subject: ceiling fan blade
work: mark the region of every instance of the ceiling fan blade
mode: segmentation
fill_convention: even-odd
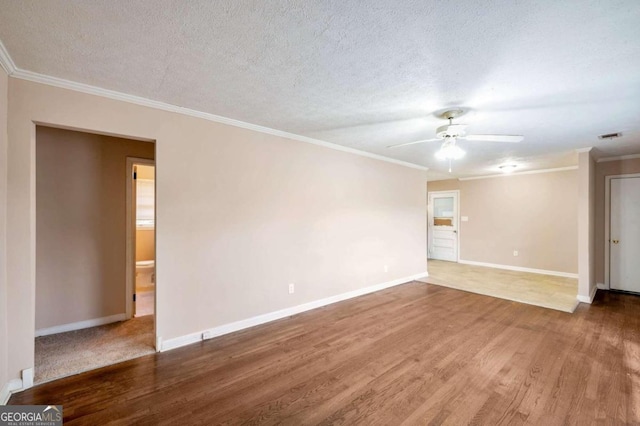
[[[521,142],[525,137],[521,135],[497,135],[485,134],[483,135],[473,134],[471,135],[467,135],[459,139],[462,139],[476,141],[482,141],[503,142]]]
[[[432,139],[420,140],[394,145],[387,146],[387,148],[394,148],[411,145],[415,144],[429,142],[442,140],[438,138],[434,138]]]

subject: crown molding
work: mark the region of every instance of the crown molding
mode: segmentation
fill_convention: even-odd
[[[625,155],[619,156],[605,157],[599,158],[596,163],[608,162],[613,161],[628,160],[640,158],[640,154],[634,154],[630,155]]]
[[[482,176],[461,178],[457,179],[460,181],[474,180],[494,178],[507,177],[522,175],[536,174],[556,172],[566,171],[573,170],[577,170],[579,166],[570,166],[566,167],[554,168],[546,169],[532,170],[519,172],[507,173],[503,173],[499,174]]]
[[[426,167],[403,161],[312,138],[237,120],[221,116],[174,105],[137,96],[50,76],[21,69],[16,66],[1,40],[0,41],[0,65],[11,77],[74,91],[126,102],[152,108],[181,114],[219,123],[225,124],[276,136],[325,147],[331,149],[349,153],[399,165],[420,170],[427,171]]]
[[[74,91],[121,101],[152,108],[180,114],[237,127],[320,146],[331,149],[378,160],[420,170],[427,171],[427,167],[348,147],[300,135],[266,127],[200,111],[177,106],[163,102],[85,84],[24,70],[17,68],[4,48],[0,45],[0,57],[3,67],[8,66],[14,71],[8,73],[11,77]]]
[[[13,61],[1,40],[0,41],[0,65],[5,71],[9,76],[13,75],[17,69]]]

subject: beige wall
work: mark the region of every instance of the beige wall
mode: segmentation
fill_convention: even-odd
[[[577,273],[577,170],[544,173],[514,175],[484,179],[432,181],[427,184],[428,191],[460,190],[460,215],[469,217],[468,222],[460,222],[460,259],[464,260],[569,273]],[[520,253],[518,257],[513,256],[514,249]]]
[[[136,232],[136,260],[151,260],[155,259],[155,246],[154,229],[138,229]]]
[[[126,187],[126,156],[153,159],[155,144],[86,133],[38,126],[36,132],[36,320],[35,329],[44,328],[125,313]]]
[[[9,345],[7,333],[7,292],[6,259],[6,228],[7,172],[7,116],[8,94],[8,78],[6,73],[2,67],[0,67],[0,391],[4,387],[10,377],[7,371],[8,349]],[[11,375],[13,377],[13,371]]]
[[[605,180],[606,176],[640,173],[640,158],[626,160],[610,161],[596,163],[595,170],[595,270],[595,276],[597,283],[604,284],[604,265],[605,261],[604,256],[605,238],[604,240],[605,228]]]
[[[595,270],[595,203],[595,163],[591,153],[591,148],[586,151],[579,152],[578,159],[578,178],[579,182],[578,197],[578,262],[579,266],[578,289],[578,301],[591,303],[592,297],[595,293],[596,289]]]
[[[156,332],[165,340],[354,290],[421,274],[426,270],[426,214],[425,171],[237,127],[17,79],[10,79],[9,126],[9,296],[13,302],[9,308],[10,332],[9,374],[13,377],[33,365],[35,266],[34,121],[49,124],[156,141],[156,262]],[[295,294],[287,294],[288,283],[296,283]]]

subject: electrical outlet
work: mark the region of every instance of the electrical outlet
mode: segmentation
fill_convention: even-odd
[[[388,272],[388,265],[384,265],[384,271],[385,273]]]
[[[518,256],[519,254],[520,253],[516,250],[513,251],[513,256]]]
[[[213,338],[211,331],[204,331],[202,334],[202,340],[207,340]]]
[[[288,286],[288,290],[289,294],[293,294],[295,290],[295,288],[294,283],[290,283]]]

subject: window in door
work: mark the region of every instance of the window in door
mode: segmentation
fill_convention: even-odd
[[[452,227],[454,224],[454,197],[438,197],[434,199],[433,210],[433,214],[434,226],[439,227]]]

